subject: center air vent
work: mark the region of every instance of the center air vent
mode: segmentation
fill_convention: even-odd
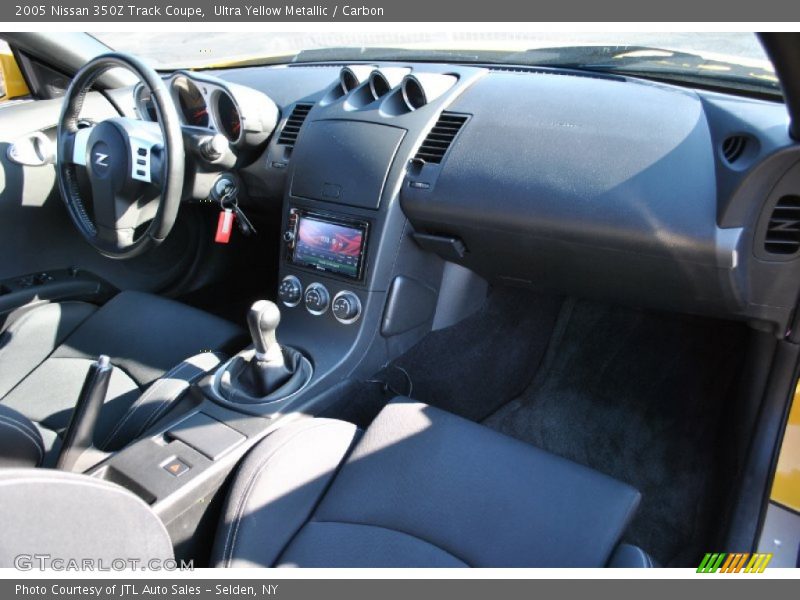
[[[797,253],[800,248],[800,196],[784,196],[777,201],[770,218],[764,240],[764,248],[768,253],[781,255],[789,255]]]
[[[458,133],[468,118],[467,116],[453,113],[443,112],[434,127],[429,133],[419,148],[415,156],[415,160],[423,161],[427,163],[441,163],[448,149]]]
[[[313,105],[308,103],[297,103],[287,120],[278,139],[278,144],[293,148],[299,134],[301,128]]]
[[[729,164],[733,164],[741,157],[745,150],[747,145],[747,137],[740,135],[734,135],[726,138],[722,144],[722,153],[725,159]]]

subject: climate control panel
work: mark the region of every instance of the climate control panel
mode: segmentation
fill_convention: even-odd
[[[344,325],[354,324],[360,318],[362,311],[362,304],[358,295],[354,292],[346,289],[338,291],[333,295],[324,284],[315,281],[304,285],[300,278],[294,275],[287,275],[281,281],[278,288],[278,299],[285,306],[291,308],[302,306],[310,315],[321,317],[329,312],[335,320]]]

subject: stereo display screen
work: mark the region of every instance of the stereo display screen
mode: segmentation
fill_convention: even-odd
[[[366,237],[366,224],[347,224],[324,220],[324,218],[300,214],[296,231],[296,241],[292,261],[297,264],[356,279],[360,278]]]

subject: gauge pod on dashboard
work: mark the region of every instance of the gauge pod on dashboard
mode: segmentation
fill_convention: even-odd
[[[182,124],[195,130],[201,134],[205,132],[210,135],[221,134],[228,142],[231,148],[238,156],[247,155],[262,146],[274,131],[278,121],[279,113],[277,106],[266,94],[248,87],[228,82],[210,75],[180,71],[167,77],[167,83],[177,107]],[[140,83],[134,93],[137,111],[141,119],[158,122],[158,115],[147,88]]]

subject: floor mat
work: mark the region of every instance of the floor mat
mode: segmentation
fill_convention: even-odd
[[[589,302],[567,300],[542,365],[530,386],[517,398],[484,421],[488,426],[631,484],[642,492],[642,503],[625,540],[644,548],[664,566],[695,566],[708,542],[725,484],[717,465],[724,450],[718,445],[723,404],[745,349],[743,326],[697,318],[655,314]],[[439,376],[449,380],[446,368]]]

